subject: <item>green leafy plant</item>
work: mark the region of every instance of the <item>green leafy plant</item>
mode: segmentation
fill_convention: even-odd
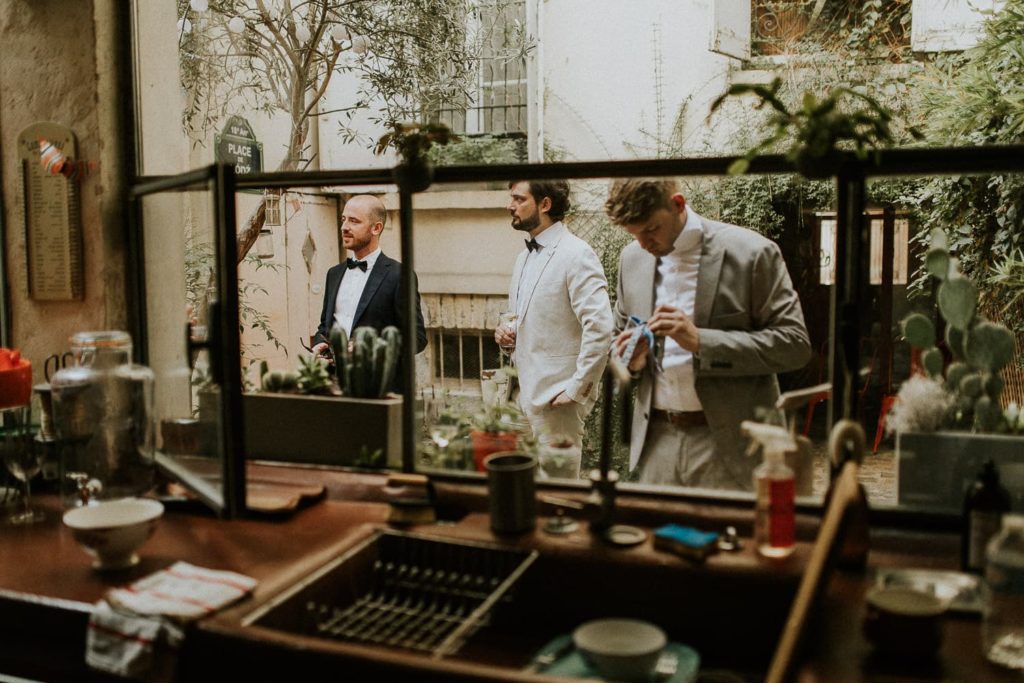
[[[879,147],[892,145],[896,140],[891,127],[892,113],[874,98],[851,88],[841,87],[833,88],[828,96],[820,99],[810,90],[804,93],[799,107],[790,109],[780,96],[783,80],[777,77],[769,84],[735,84],[713,102],[710,113],[714,113],[729,96],[754,94],[760,101],[755,106],[760,109],[766,105],[773,110],[768,123],[768,134],[729,167],[729,174],[745,173],[754,157],[773,149],[787,139],[792,140],[785,154],[806,177],[821,177],[831,172],[842,149],[851,148],[859,159],[867,159],[870,153]],[[917,139],[921,134],[912,128],[910,133]],[[855,104],[843,107],[848,101]]]
[[[944,389],[953,399],[944,427],[987,432],[1004,430],[1007,426],[1000,400],[1004,384],[1000,371],[1013,359],[1015,338],[1006,326],[986,320],[978,314],[978,287],[960,272],[956,259],[951,257],[945,233],[935,229],[931,235],[931,247],[926,254],[925,263],[928,273],[940,282],[937,294],[939,309],[946,323],[944,341],[954,360],[944,369],[944,358],[936,343],[936,330],[931,318],[919,313],[912,314],[901,322],[903,336],[913,346],[921,349],[921,364],[932,380],[942,381]],[[901,388],[898,400],[913,402]]]
[[[355,329],[350,343],[348,336],[343,329],[336,327],[332,329],[329,342],[334,356],[337,382],[344,395],[356,398],[382,398],[387,394],[394,379],[401,348],[401,334],[397,327],[387,326],[379,333],[372,327],[360,327]]]
[[[473,429],[477,431],[492,433],[513,432],[519,430],[522,423],[523,415],[522,411],[512,403],[499,403],[495,405],[487,406],[470,417],[470,423]]]
[[[452,142],[457,142],[461,139],[452,132],[447,125],[438,123],[404,123],[396,122],[393,126],[393,130],[381,136],[378,140],[374,150],[376,154],[383,154],[390,148],[394,148],[398,153],[405,164],[412,165],[426,161],[428,157],[428,153],[435,144],[444,146]]]

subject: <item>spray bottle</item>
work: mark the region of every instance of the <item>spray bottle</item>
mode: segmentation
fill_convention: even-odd
[[[759,553],[769,558],[782,558],[792,553],[795,547],[795,486],[794,471],[785,464],[785,452],[796,449],[796,443],[788,430],[779,426],[748,421],[744,421],[741,426],[744,433],[751,438],[750,452],[755,451],[759,445],[764,453],[764,462],[753,471],[756,499],[754,529],[754,541]]]

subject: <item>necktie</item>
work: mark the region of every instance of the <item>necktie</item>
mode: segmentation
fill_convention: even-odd
[[[347,258],[346,265],[348,269],[352,269],[357,268],[365,272],[367,269],[367,262],[364,260],[356,260],[351,258]]]
[[[541,245],[533,237],[529,240],[524,240],[526,246],[530,252],[541,249]]]

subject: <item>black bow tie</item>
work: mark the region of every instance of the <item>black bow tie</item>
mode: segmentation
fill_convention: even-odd
[[[348,269],[352,269],[357,268],[365,272],[367,269],[367,262],[364,260],[356,260],[351,258],[347,258],[346,265]]]
[[[543,247],[536,241],[535,237],[528,240],[524,240],[526,246],[530,252],[541,249]]]

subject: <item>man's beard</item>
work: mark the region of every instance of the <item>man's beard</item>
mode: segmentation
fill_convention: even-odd
[[[511,223],[515,230],[528,232],[539,226],[539,216],[535,213],[534,215],[517,220],[514,216]]]

